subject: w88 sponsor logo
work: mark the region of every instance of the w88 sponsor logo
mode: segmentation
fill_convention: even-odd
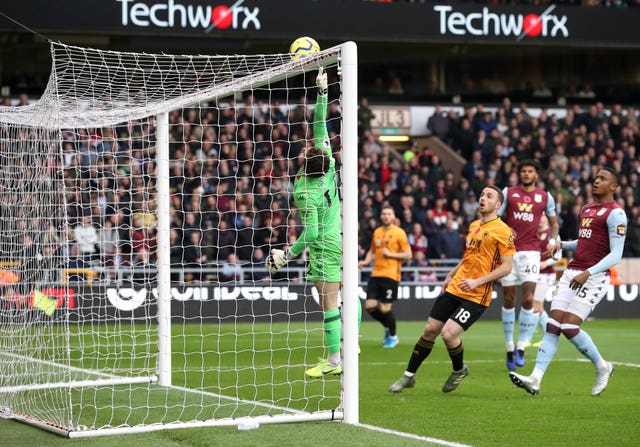
[[[580,228],[578,236],[581,238],[591,238],[592,232],[592,230],[588,228]]]
[[[530,222],[534,222],[534,217],[533,213],[521,212],[514,212],[513,215],[514,219],[519,220]]]

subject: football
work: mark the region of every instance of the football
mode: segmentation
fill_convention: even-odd
[[[312,53],[320,51],[320,48],[318,44],[312,37],[298,37],[291,45],[289,51],[291,54],[292,59],[298,59],[307,56]]]

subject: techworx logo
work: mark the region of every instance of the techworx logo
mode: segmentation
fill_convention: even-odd
[[[232,6],[222,5],[185,5],[173,0],[152,3],[132,0],[114,0],[121,5],[121,26],[129,26],[149,28],[153,27],[164,28],[199,29],[209,32],[215,29],[221,30],[230,29],[240,29],[245,30],[250,28],[258,30],[262,27],[259,18],[260,7],[250,7],[240,6],[245,0],[237,0]]]
[[[458,36],[470,35],[487,37],[498,36],[514,36],[519,40],[525,37],[533,38],[544,37],[569,37],[569,32],[567,26],[567,15],[558,16],[551,14],[556,5],[552,5],[540,14],[516,14],[494,13],[487,7],[483,7],[481,12],[468,13],[456,12],[451,5],[435,5],[434,9],[439,15],[439,31],[441,35],[452,34]]]

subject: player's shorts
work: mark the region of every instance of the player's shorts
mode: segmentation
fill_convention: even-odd
[[[539,277],[540,255],[540,251],[521,251],[514,254],[513,259],[512,271],[500,281],[502,286],[505,287],[520,285],[525,282],[537,282]]]
[[[580,290],[575,291],[570,288],[570,282],[576,275],[582,272],[581,270],[567,269],[564,272],[557,285],[557,291],[553,297],[551,307],[551,311],[558,310],[574,314],[585,320],[607,293],[609,287],[610,279],[607,272],[603,272],[591,275]]]
[[[367,299],[374,299],[384,303],[391,303],[397,299],[399,282],[390,278],[382,277],[371,277],[368,283],[367,290]]]
[[[307,269],[307,281],[341,282],[342,278],[342,253],[341,246],[332,244],[328,244],[320,247],[311,246],[309,250],[309,261]]]
[[[534,297],[534,301],[538,302],[551,301],[552,294],[556,283],[556,272],[552,273],[541,273],[537,282]]]
[[[458,323],[465,331],[474,323],[479,319],[486,309],[486,307],[474,302],[460,298],[448,292],[443,292],[436,300],[429,316],[444,323],[450,319]]]

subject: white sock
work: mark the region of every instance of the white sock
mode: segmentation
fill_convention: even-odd
[[[329,366],[334,367],[339,365],[341,360],[341,356],[340,352],[336,352],[338,353],[331,353],[328,355],[328,359],[327,359]]]

